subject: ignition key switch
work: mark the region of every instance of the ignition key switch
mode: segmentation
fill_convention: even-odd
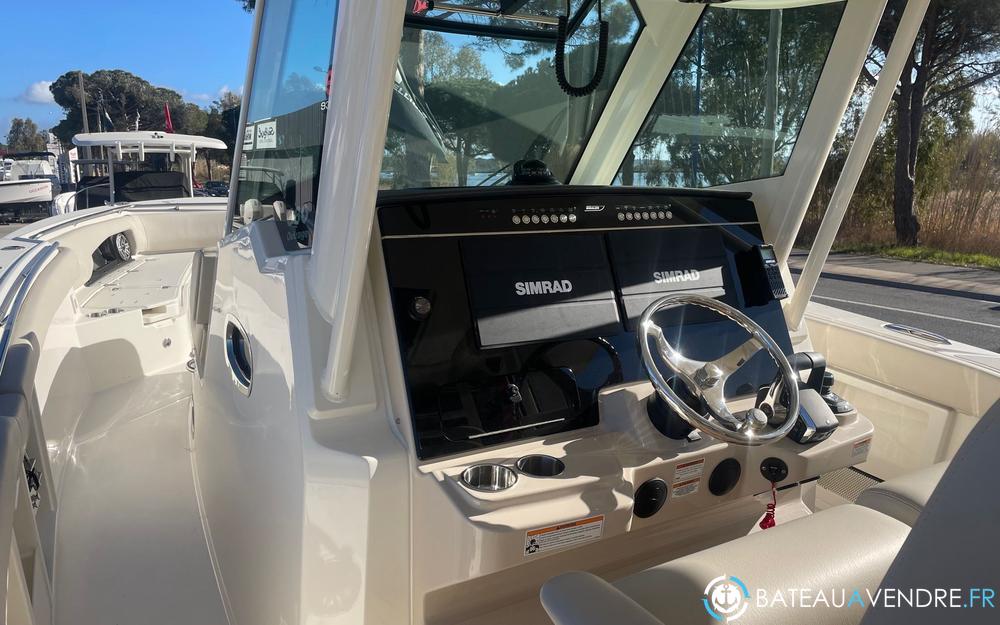
[[[761,462],[760,469],[761,473],[764,478],[769,481],[776,484],[781,482],[788,477],[789,470],[787,465],[782,459],[774,457],[770,457]]]

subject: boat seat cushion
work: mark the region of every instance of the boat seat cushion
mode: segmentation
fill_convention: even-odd
[[[996,482],[1000,467],[1000,402],[996,402],[968,435],[947,469],[882,582],[882,588],[909,589],[959,589],[958,606],[968,604],[968,609],[941,606],[921,607],[874,607],[865,615],[864,625],[939,625],[943,623],[997,623],[1000,599],[997,595],[1000,557],[1000,543],[997,539],[997,521],[1000,517],[1000,494]]]
[[[922,512],[948,466],[946,461],[929,467],[882,483],[866,490],[857,499],[856,504],[877,510],[898,520],[912,527]]]
[[[552,579],[542,587],[540,598],[543,605],[555,625],[608,625],[614,623],[626,625],[663,625],[662,622],[628,596],[601,578],[587,572],[573,571]]]
[[[2,375],[0,375],[0,394],[14,393],[23,395],[27,398],[32,396],[34,388],[35,375],[38,363],[39,351],[37,339],[32,333],[25,337],[14,341],[8,348],[3,363]]]
[[[863,606],[798,608],[776,605],[757,608],[755,589],[766,589],[771,597],[777,590],[797,588],[876,588],[908,534],[910,526],[870,508],[853,505],[843,505],[752,534],[626,577],[614,583],[614,587],[655,618],[668,625],[679,624],[689,625],[718,623],[705,609],[702,599],[709,582],[720,576],[736,576],[746,584],[752,596],[747,610],[739,619],[739,624],[796,625],[807,621],[812,625],[853,625],[859,623],[863,615]],[[574,603],[622,602],[611,593],[599,591],[600,585],[575,573],[573,577],[560,576],[546,583],[541,592],[542,603],[557,625],[583,625],[592,621],[576,618],[585,611],[567,604]],[[648,623],[637,616],[635,620],[615,619],[619,623]]]
[[[37,344],[37,339],[32,333],[24,337],[16,340],[8,347],[0,378],[0,402],[5,409],[0,415],[16,419],[21,435],[27,435],[33,427],[40,427],[37,399],[35,395],[34,386],[38,361],[39,350]]]

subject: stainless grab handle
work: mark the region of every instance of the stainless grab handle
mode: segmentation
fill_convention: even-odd
[[[888,323],[883,325],[883,328],[893,332],[924,340],[933,343],[943,345],[952,345],[951,341],[945,337],[939,334],[919,328],[902,324]]]

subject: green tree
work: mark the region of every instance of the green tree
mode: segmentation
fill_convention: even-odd
[[[412,28],[405,28],[403,35],[399,67],[415,97],[426,102],[437,112],[436,105],[441,104],[462,109],[443,111],[435,120],[446,134],[445,144],[456,156],[455,169],[463,183],[467,179],[470,160],[486,152],[484,129],[468,128],[465,124],[486,118],[485,99],[497,86],[489,80],[489,71],[482,59],[480,51],[471,45],[453,46],[440,33]],[[397,183],[403,186],[423,186],[430,180],[431,152],[426,146],[418,147],[419,139],[413,137],[405,138],[390,130],[387,139],[387,162],[393,163],[398,174]]]
[[[791,11],[737,11],[709,9],[685,47],[658,98],[633,150],[637,162],[633,167],[643,172],[646,184],[703,187],[780,174],[794,144],[834,36],[834,29],[843,9],[841,5],[829,4]],[[632,174],[626,170],[623,179]]]
[[[7,149],[11,152],[29,152],[44,151],[46,147],[46,138],[44,133],[39,130],[37,124],[30,119],[13,118],[10,128],[7,134]]]
[[[424,96],[431,109],[437,112],[436,118],[445,134],[446,146],[454,152],[456,158],[457,184],[463,186],[467,185],[470,161],[476,157],[490,152],[488,125],[495,117],[489,105],[498,85],[491,80],[484,78],[456,78],[437,82],[427,85]]]
[[[207,123],[207,114],[197,106],[184,102],[180,94],[170,89],[155,86],[140,77],[123,70],[100,70],[90,74],[84,74],[83,81],[87,97],[87,110],[91,131],[165,130],[164,105],[169,105],[175,132],[197,134],[203,131]],[[78,71],[70,71],[59,77],[50,87],[56,103],[64,109],[65,117],[53,130],[57,137],[65,143],[69,143],[74,135],[81,132],[83,128],[78,85]]]
[[[207,116],[204,135],[222,140],[227,146],[227,151],[207,150],[203,152],[211,172],[213,159],[225,165],[231,165],[233,151],[237,140],[241,103],[240,96],[228,90],[214,101],[207,112]]]
[[[893,214],[897,245],[916,245],[919,239],[920,223],[915,211],[918,165],[925,151],[920,148],[928,133],[934,133],[941,114],[952,113],[952,119],[968,126],[957,113],[971,108],[971,89],[997,80],[1000,75],[1000,3],[977,0],[932,0],[914,46],[909,55],[894,96],[893,130],[895,134]],[[875,43],[876,53],[872,55],[865,76],[871,84],[887,53],[904,7],[902,1],[894,0],[879,30]]]
[[[213,102],[207,113],[207,121],[204,135],[219,139],[226,143],[230,149],[230,153],[237,140],[238,128],[241,105],[241,100],[239,96],[231,92],[226,92],[217,100]]]

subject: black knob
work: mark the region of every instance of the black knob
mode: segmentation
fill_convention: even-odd
[[[822,384],[820,394],[825,395],[831,392],[835,381],[834,373],[827,371],[823,373]]]
[[[647,518],[652,516],[661,509],[667,499],[668,488],[665,482],[657,477],[642,484],[637,490],[634,497],[634,504],[633,511],[634,515],[640,518]]]

